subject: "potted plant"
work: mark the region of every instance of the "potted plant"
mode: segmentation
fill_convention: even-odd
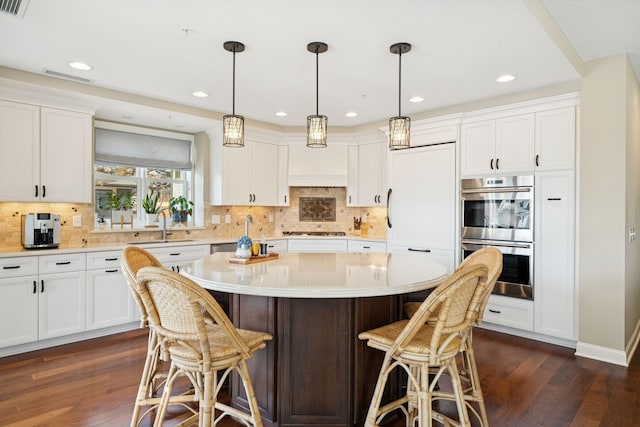
[[[142,200],[142,207],[146,215],[146,221],[149,226],[154,223],[160,210],[161,201],[160,198],[160,193],[152,189],[151,192],[145,195],[145,196]]]
[[[112,224],[132,224],[132,209],[134,202],[132,193],[128,191],[120,193],[114,192],[102,197],[99,202],[99,208],[102,210],[111,210]]]
[[[176,196],[171,198],[169,204],[169,210],[172,215],[174,223],[186,223],[188,219],[188,215],[192,215],[194,205],[192,201],[188,200],[183,196]]]

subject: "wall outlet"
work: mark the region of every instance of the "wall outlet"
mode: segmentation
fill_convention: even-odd
[[[82,216],[80,215],[74,215],[73,218],[73,227],[79,228],[77,227],[82,227]]]
[[[268,222],[271,223],[272,223],[274,219],[273,220],[273,215],[270,214],[268,217]]]
[[[635,227],[631,227],[629,230],[628,238],[629,242],[633,242],[636,238],[636,231]]]
[[[211,223],[214,224],[220,224],[221,219],[220,216],[221,215],[212,215],[211,218]]]
[[[225,223],[227,223],[227,224],[231,223],[231,218],[230,214],[226,214],[225,217]]]

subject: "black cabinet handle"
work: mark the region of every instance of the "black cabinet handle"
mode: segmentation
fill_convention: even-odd
[[[348,197],[348,202],[351,203],[352,198],[350,194]]]
[[[171,253],[168,255],[173,256],[178,256],[182,253]]]
[[[539,164],[539,157],[541,156],[537,155],[536,154],[535,160],[535,164],[538,168]]]
[[[37,290],[37,282],[35,279],[33,282],[33,294],[36,294]]]
[[[3,266],[3,269],[6,270],[15,269],[19,269],[20,267],[20,265],[16,265],[18,266]]]
[[[492,309],[489,309],[489,312],[496,314],[501,314],[501,311]]]
[[[44,292],[44,280],[41,280],[41,287],[40,291],[41,293]]]
[[[179,273],[180,271],[180,266],[176,266],[176,272]]]
[[[496,170],[499,170],[499,159],[500,158],[496,159]]]
[[[44,185],[42,185],[42,197],[44,198],[46,195],[46,186]]]
[[[105,258],[105,261],[116,261],[119,259],[116,257],[114,258]]]
[[[363,246],[363,249],[371,249],[371,247],[369,246]]]
[[[35,185],[35,197],[38,197],[38,185]]]
[[[494,159],[492,158],[490,162],[490,169],[492,170],[494,169],[493,165]]]
[[[286,205],[287,201],[287,195],[284,195],[284,202]]]
[[[430,249],[422,249],[408,248],[409,251],[420,252],[429,253],[431,252]]]
[[[560,201],[563,199],[559,198],[547,198],[548,201]]]
[[[390,218],[390,200],[392,192],[392,189],[390,188],[388,189],[387,198],[387,222],[388,228],[392,228],[392,224]]]
[[[118,272],[118,269],[113,269],[109,270],[105,270],[106,273],[114,273]]]
[[[66,261],[64,262],[56,262],[56,265],[68,265],[72,263],[70,261]]]

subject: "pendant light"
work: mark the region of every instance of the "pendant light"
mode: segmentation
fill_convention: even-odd
[[[307,147],[316,148],[325,148],[327,145],[326,141],[327,137],[327,116],[321,115],[318,114],[318,55],[327,51],[328,49],[328,44],[321,42],[312,42],[307,45],[307,51],[316,54],[316,114],[307,117]]]
[[[243,43],[235,41],[228,41],[223,44],[225,50],[233,53],[233,78],[232,101],[232,115],[223,115],[223,146],[228,147],[244,147],[244,117],[239,115],[235,115],[235,57],[236,53],[244,51],[245,47]]]
[[[389,148],[393,150],[410,148],[410,117],[402,116],[401,111],[401,60],[402,54],[407,53],[411,50],[411,45],[408,43],[400,42],[390,46],[391,53],[399,55],[399,85],[398,108],[398,116],[389,118]]]

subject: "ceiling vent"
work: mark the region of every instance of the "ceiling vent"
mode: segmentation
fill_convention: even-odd
[[[70,80],[83,83],[90,84],[94,82],[94,80],[89,79],[80,77],[51,70],[46,69],[45,71],[44,69],[44,74],[54,77]]]
[[[27,7],[29,3],[29,0],[0,0],[0,12],[9,14],[18,18],[23,18]]]

